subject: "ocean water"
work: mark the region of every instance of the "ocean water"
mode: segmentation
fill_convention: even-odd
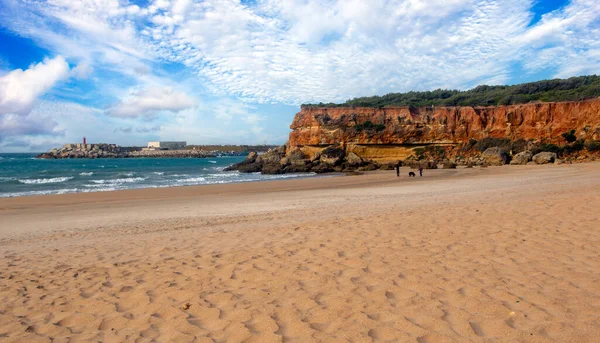
[[[223,157],[202,159],[188,158],[141,158],[119,159],[70,159],[54,160],[36,159],[34,154],[0,154],[0,197],[9,197],[86,192],[94,192],[146,188],[153,188],[246,182],[274,180],[275,179],[311,177],[315,174],[262,175],[258,173],[244,174],[237,172],[223,172],[224,167],[242,161],[245,157]]]

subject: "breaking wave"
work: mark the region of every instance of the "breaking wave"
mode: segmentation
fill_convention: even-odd
[[[21,183],[26,184],[40,184],[57,183],[64,182],[73,179],[73,177],[57,177],[55,178],[32,179],[21,179],[17,180]]]

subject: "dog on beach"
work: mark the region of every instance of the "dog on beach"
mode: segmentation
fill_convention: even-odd
[[[409,172],[409,177],[416,177],[416,174],[413,172]]]

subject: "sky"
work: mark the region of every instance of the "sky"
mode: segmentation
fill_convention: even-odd
[[[153,140],[184,140],[191,144],[283,144],[287,139],[291,122],[303,103],[340,102],[356,97],[436,88],[467,89],[479,85],[509,84],[600,73],[600,0],[551,1],[527,0],[153,0],[0,0],[0,152],[44,151],[87,137],[88,142],[142,146]]]

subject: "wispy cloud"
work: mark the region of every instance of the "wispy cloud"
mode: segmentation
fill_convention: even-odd
[[[151,115],[161,111],[176,112],[192,107],[195,103],[193,99],[183,92],[173,90],[172,88],[166,87],[159,88],[155,87],[133,92],[127,97],[107,110],[107,115],[118,117],[128,117],[133,118],[147,115]]]
[[[511,66],[521,64],[529,73],[546,68],[556,75],[597,70],[598,34],[600,7],[597,1],[575,0],[560,10],[547,14],[535,26],[528,26],[533,17],[531,0],[371,1],[347,0],[261,0],[250,5],[232,0],[153,0],[144,7],[123,2],[105,0],[85,1],[24,1],[30,15],[42,18],[34,24],[18,16],[9,26],[20,33],[37,38],[74,57],[113,68],[140,80],[153,69],[154,64],[166,61],[182,63],[193,71],[213,94],[234,96],[252,102],[297,104],[311,100],[336,101],[359,95],[441,87],[469,87],[483,80],[507,83],[513,76]]]

